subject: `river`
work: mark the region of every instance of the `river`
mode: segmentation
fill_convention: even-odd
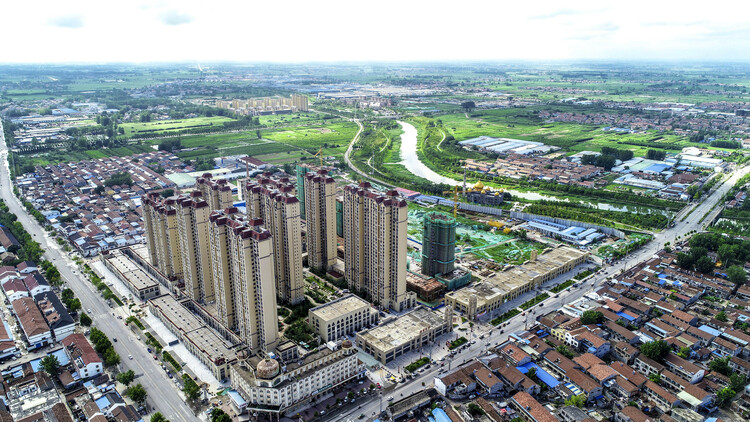
[[[416,128],[409,123],[402,121],[397,121],[402,128],[400,156],[402,160],[400,164],[404,165],[407,170],[413,174],[428,180],[434,183],[441,183],[453,186],[461,186],[462,182],[441,175],[432,170],[419,160],[417,152],[417,140],[418,132]],[[588,202],[588,204],[602,210],[630,212],[641,213],[645,214],[654,212],[664,214],[664,211],[653,209],[646,207],[615,205],[602,202]],[[512,196],[535,201],[541,200],[569,202],[568,198],[562,198],[540,194],[535,192],[524,192],[511,189],[506,189]]]
[[[419,160],[417,152],[417,129],[411,124],[401,121],[397,121],[401,126],[404,132],[401,136],[401,145],[400,156],[402,159],[401,163],[414,175],[427,179],[434,183],[441,183],[448,184],[452,186],[460,186],[461,183],[451,178],[442,176],[429,168]]]

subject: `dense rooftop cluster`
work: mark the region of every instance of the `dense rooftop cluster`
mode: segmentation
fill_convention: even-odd
[[[731,282],[720,269],[707,275],[679,268],[675,254],[661,251],[658,255],[622,273],[599,289],[540,318],[532,328],[511,334],[507,341],[495,345],[488,354],[435,377],[435,388],[449,399],[471,399],[480,395],[494,412],[529,420],[585,420],[590,417],[621,421],[672,420],[704,420],[722,406],[729,407],[739,415],[747,415],[750,410],[750,395],[745,390],[750,374],[750,335],[747,330],[750,317],[750,288]],[[689,248],[686,243],[679,245],[680,250]]]
[[[85,256],[92,256],[106,250],[145,242],[139,209],[142,196],[149,191],[173,188],[175,184],[164,176],[156,172],[154,168],[170,172],[176,171],[182,164],[176,157],[164,152],[153,152],[126,158],[112,157],[72,163],[42,166],[37,166],[34,173],[28,173],[18,178],[16,182],[22,196],[44,215],[58,233],[67,238],[74,247]]]

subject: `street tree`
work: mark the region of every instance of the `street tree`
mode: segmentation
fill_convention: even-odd
[[[201,389],[199,385],[187,374],[182,374],[183,384],[183,391],[188,399],[191,401],[195,401],[199,398]]]
[[[80,321],[81,325],[87,327],[91,326],[92,322],[92,319],[85,313],[81,313],[80,317]]]
[[[104,355],[104,364],[109,367],[114,366],[120,363],[121,360],[119,354],[115,352],[114,348],[110,346],[105,352]]]
[[[159,412],[157,412],[150,418],[150,422],[171,422]]]
[[[127,390],[127,394],[131,399],[137,403],[142,405],[145,401],[148,395],[148,394],[144,387],[140,383],[131,387]]]
[[[133,370],[128,370],[128,371],[117,374],[116,379],[118,381],[127,387],[130,383],[132,383],[135,377],[135,374]]]

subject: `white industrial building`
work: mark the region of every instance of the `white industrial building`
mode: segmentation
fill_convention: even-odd
[[[575,226],[567,226],[539,219],[535,219],[528,222],[527,226],[532,229],[536,230],[549,237],[558,237],[567,242],[579,245],[587,245],[602,239],[605,235],[593,228],[587,228]]]

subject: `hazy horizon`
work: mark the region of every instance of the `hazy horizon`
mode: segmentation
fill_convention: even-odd
[[[275,3],[219,2],[214,8],[195,0],[136,1],[131,4],[85,0],[62,2],[43,1],[32,3],[9,3],[0,17],[0,30],[7,40],[0,64],[195,63],[309,63],[468,62],[557,62],[584,61],[740,63],[750,63],[750,22],[736,2],[718,1],[709,6],[686,7],[684,3],[635,1],[627,4],[605,4],[593,1],[554,2],[544,1],[531,4],[502,4],[485,1],[468,1],[460,3],[385,0],[374,5],[358,4],[337,0],[313,3],[294,0],[280,4]]]

